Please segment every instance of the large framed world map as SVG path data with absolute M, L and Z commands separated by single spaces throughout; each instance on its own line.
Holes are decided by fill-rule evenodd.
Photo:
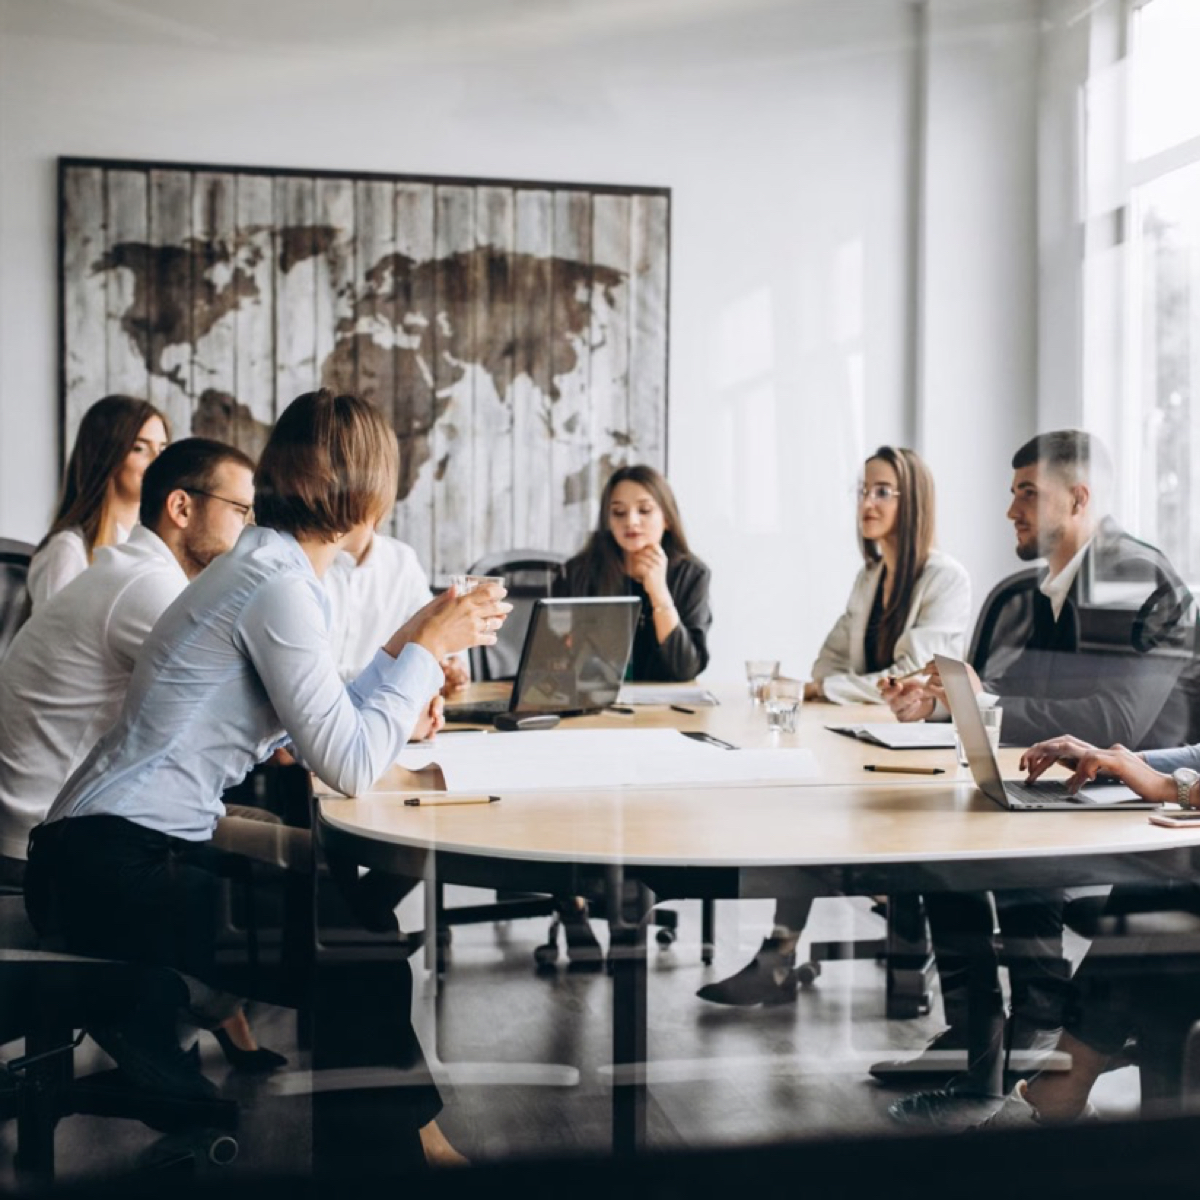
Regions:
M 670 196 L 668 189 L 261 169 L 64 158 L 59 160 L 62 443 L 69 449 L 82 413 L 99 397 L 116 391 L 146 397 L 168 415 L 175 438 L 190 432 L 228 440 L 256 455 L 277 414 L 298 394 L 320 385 L 364 395 L 391 417 L 401 446 L 401 480 L 392 526 L 435 575 L 462 569 L 484 553 L 520 546 L 575 551 L 594 521 L 598 494 L 615 465 L 639 460 L 666 469 Z

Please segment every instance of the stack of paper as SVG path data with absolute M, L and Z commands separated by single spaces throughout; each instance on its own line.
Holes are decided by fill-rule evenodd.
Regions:
M 818 773 L 814 756 L 806 749 L 729 750 L 695 741 L 671 730 L 558 730 L 444 738 L 430 746 L 406 748 L 398 763 L 413 772 L 439 765 L 449 790 L 497 793 L 540 790 L 578 790 L 582 788 L 702 786 L 737 784 L 788 784 L 812 778 Z
M 661 706 L 680 705 L 694 707 L 709 707 L 719 705 L 716 696 L 709 690 L 696 686 L 666 686 L 651 684 L 626 683 L 621 686 L 616 703 L 631 706 Z
M 945 722 L 931 723 L 920 722 L 904 723 L 894 721 L 840 726 L 836 725 L 826 726 L 829 730 L 889 749 L 954 749 L 955 742 L 953 725 Z

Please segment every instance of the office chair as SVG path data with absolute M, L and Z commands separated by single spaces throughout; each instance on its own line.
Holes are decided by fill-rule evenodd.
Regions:
M 29 543 L 8 539 L 0 539 L 0 659 L 30 612 L 26 584 L 29 566 L 35 547 Z
M 506 578 L 507 601 L 513 605 L 513 610 L 498 633 L 498 641 L 494 646 L 473 648 L 470 652 L 472 676 L 477 682 L 515 679 L 522 649 L 536 600 L 549 596 L 566 556 L 552 551 L 528 549 L 516 549 L 485 555 L 469 568 L 468 573 L 474 575 L 502 575 Z
M 22 1183 L 48 1185 L 55 1179 L 55 1128 L 65 1116 L 86 1115 L 137 1120 L 162 1132 L 194 1131 L 199 1148 L 213 1163 L 224 1164 L 236 1158 L 238 1109 L 235 1101 L 171 1096 L 134 1087 L 115 1069 L 75 1079 L 72 1058 L 90 1025 L 111 1021 L 136 1008 L 141 1012 L 159 1014 L 173 1027 L 176 1010 L 186 1003 L 188 992 L 183 977 L 168 969 L 61 953 L 43 948 L 25 916 L 22 896 L 0 896 L 0 1045 L 24 1040 L 21 1055 L 0 1064 L 0 1120 L 17 1120 L 16 1170 Z M 186 1151 L 157 1164 L 166 1171 L 194 1164 L 194 1155 Z

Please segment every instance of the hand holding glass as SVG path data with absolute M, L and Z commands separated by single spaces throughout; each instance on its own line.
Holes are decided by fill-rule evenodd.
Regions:
M 455 588 L 456 594 L 460 596 L 468 594 L 480 586 L 495 584 L 501 587 L 506 587 L 506 579 L 502 576 L 488 576 L 464 574 L 455 574 L 450 576 L 450 585 Z

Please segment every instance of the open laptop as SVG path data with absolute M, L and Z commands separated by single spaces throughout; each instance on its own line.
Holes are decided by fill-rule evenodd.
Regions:
M 507 698 L 491 701 L 446 705 L 445 717 L 448 722 L 491 724 L 500 714 L 545 715 L 574 715 L 604 709 L 615 702 L 629 661 L 641 601 L 638 597 L 600 597 L 592 598 L 540 598 L 534 606 L 511 693 Z
M 1092 783 L 1072 795 L 1061 781 L 1038 781 L 1032 784 L 1002 779 L 997 759 L 982 721 L 965 662 L 939 655 L 935 659 L 946 694 L 949 708 L 963 746 L 974 781 L 985 796 L 1000 806 L 1013 811 L 1066 811 L 1120 809 L 1156 809 L 1159 804 L 1141 799 L 1135 792 L 1121 784 Z

